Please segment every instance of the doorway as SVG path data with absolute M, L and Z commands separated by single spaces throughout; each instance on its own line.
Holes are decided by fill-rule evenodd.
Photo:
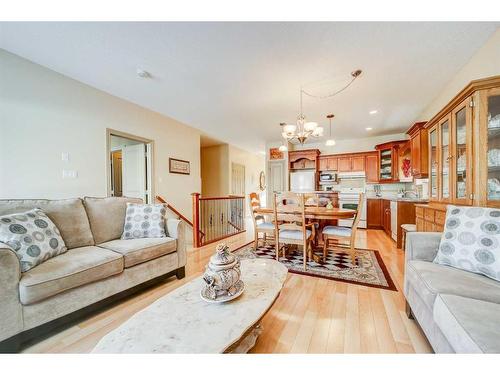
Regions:
M 232 163 L 231 174 L 231 194 L 236 195 L 245 196 L 245 166 L 241 164 L 236 163 Z
M 153 141 L 116 131 L 108 130 L 108 196 L 141 198 L 145 203 L 152 203 L 154 200 L 152 181 L 152 153 Z

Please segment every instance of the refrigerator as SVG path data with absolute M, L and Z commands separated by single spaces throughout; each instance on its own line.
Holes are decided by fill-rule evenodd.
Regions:
M 290 191 L 298 193 L 303 192 L 312 192 L 316 190 L 316 175 L 315 171 L 298 171 L 290 173 Z

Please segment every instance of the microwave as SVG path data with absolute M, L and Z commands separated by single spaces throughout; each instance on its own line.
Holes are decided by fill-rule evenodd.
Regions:
M 337 180 L 337 175 L 334 173 L 321 173 L 320 176 L 320 181 L 329 182 L 336 182 Z

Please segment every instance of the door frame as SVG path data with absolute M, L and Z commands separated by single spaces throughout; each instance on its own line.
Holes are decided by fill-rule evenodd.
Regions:
M 121 131 L 109 128 L 106 128 L 106 176 L 107 196 L 110 197 L 112 192 L 111 179 L 111 136 L 116 136 L 140 142 L 146 144 L 146 158 L 147 162 L 146 169 L 146 191 L 147 203 L 154 203 L 155 191 L 154 181 L 155 171 L 155 166 L 154 159 L 155 155 L 154 140 L 149 139 Z

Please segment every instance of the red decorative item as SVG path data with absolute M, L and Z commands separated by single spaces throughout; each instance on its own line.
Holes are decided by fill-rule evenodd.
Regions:
M 410 168 L 411 170 L 411 163 L 410 159 L 406 158 L 405 158 L 402 163 L 402 170 L 405 178 L 406 177 L 410 177 L 411 175 Z

